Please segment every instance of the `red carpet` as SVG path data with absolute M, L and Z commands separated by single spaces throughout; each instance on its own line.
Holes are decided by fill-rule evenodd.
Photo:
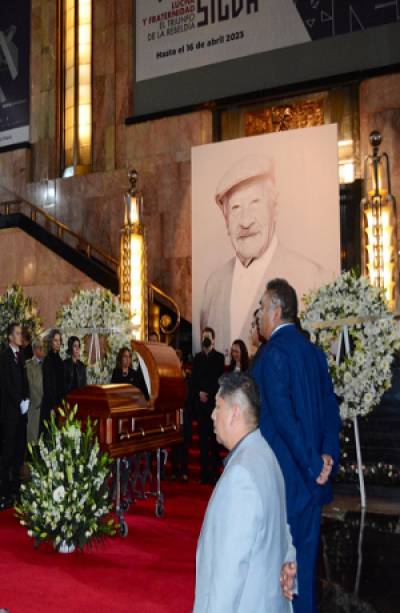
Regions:
M 154 517 L 154 500 L 140 501 L 133 505 L 127 515 L 129 530 L 128 538 L 114 537 L 95 550 L 65 555 L 56 553 L 50 545 L 41 546 L 39 550 L 34 550 L 32 541 L 10 511 L 0 513 L 0 607 L 7 608 L 14 613 L 190 613 L 193 600 L 196 544 L 204 512 L 211 490 L 207 487 L 191 484 L 165 483 L 164 488 L 166 499 L 166 513 L 164 518 L 159 520 Z

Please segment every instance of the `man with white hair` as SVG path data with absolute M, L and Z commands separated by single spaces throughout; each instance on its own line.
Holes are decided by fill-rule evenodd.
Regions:
M 245 373 L 233 372 L 222 375 L 212 417 L 217 438 L 230 452 L 225 461 L 225 469 L 219 480 L 208 505 L 197 549 L 196 564 L 196 593 L 193 613 L 288 613 L 292 610 L 293 584 L 296 571 L 295 553 L 286 519 L 285 490 L 283 477 L 274 454 L 260 432 L 258 425 L 260 401 L 254 381 Z
M 201 312 L 201 329 L 208 325 L 216 330 L 219 350 L 227 350 L 235 338 L 241 338 L 250 346 L 251 321 L 253 312 L 258 306 L 268 278 L 280 277 L 289 278 L 300 296 L 320 283 L 322 271 L 320 266 L 303 256 L 288 249 L 280 243 L 276 232 L 278 204 L 274 163 L 272 159 L 251 155 L 237 161 L 226 172 L 217 186 L 215 200 L 224 216 L 228 234 L 236 255 L 211 274 L 206 284 Z

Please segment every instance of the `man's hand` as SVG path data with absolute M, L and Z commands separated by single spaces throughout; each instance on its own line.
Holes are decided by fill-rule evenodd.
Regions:
M 205 391 L 200 391 L 199 394 L 200 401 L 203 403 L 207 403 L 208 401 L 208 393 L 204 392 Z
M 288 600 L 292 601 L 294 596 L 294 589 L 295 581 L 297 573 L 297 566 L 295 562 L 286 563 L 282 566 L 280 578 L 280 583 L 283 595 Z
M 316 481 L 319 485 L 323 485 L 326 484 L 329 478 L 333 468 L 334 462 L 331 456 L 325 454 L 321 456 L 324 463 L 321 473 L 317 479 Z

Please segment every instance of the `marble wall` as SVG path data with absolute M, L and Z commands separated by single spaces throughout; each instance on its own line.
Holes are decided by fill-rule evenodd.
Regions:
M 132 0 L 97 0 L 93 4 L 93 124 L 93 172 L 84 176 L 61 178 L 59 94 L 59 37 L 57 31 L 59 17 L 57 0 L 32 0 L 31 149 L 0 154 L 0 186 L 5 186 L 39 206 L 51 206 L 46 210 L 85 238 L 113 255 L 118 256 L 120 227 L 123 219 L 123 195 L 128 188 L 127 171 L 134 167 L 140 172 L 140 186 L 144 195 L 148 250 L 149 279 L 177 300 L 185 318 L 191 320 L 191 147 L 213 142 L 212 113 L 208 110 L 126 126 L 125 119 L 132 114 L 133 57 Z M 384 147 L 392 158 L 393 192 L 400 198 L 400 75 L 391 75 L 363 81 L 360 86 L 360 118 L 362 155 L 369 150 L 367 136 L 373 128 L 380 129 L 384 136 Z M 46 199 L 48 181 L 54 182 L 56 197 L 50 203 Z
M 119 232 L 123 219 L 123 194 L 129 187 L 127 172 L 134 167 L 140 172 L 140 186 L 143 192 L 148 245 L 148 263 L 149 279 L 177 300 L 185 318 L 191 320 L 191 178 L 190 152 L 192 146 L 212 142 L 212 114 L 206 111 L 129 126 L 124 121 L 132 112 L 133 54 L 132 17 L 132 0 L 97 0 L 93 5 L 94 16 L 93 59 L 93 173 L 69 178 L 60 178 L 60 164 L 58 96 L 58 67 L 57 0 L 33 0 L 32 19 L 31 150 L 0 154 L 0 183 L 38 206 L 48 206 L 46 199 L 48 181 L 56 186 L 55 204 L 46 210 L 92 243 L 117 257 L 119 248 Z
M 21 285 L 24 289 L 26 294 L 36 299 L 45 329 L 54 326 L 57 312 L 62 305 L 69 301 L 75 289 L 92 289 L 97 285 L 82 273 L 34 239 L 18 229 L 7 229 L 1 231 L 0 238 L 1 243 L 0 256 L 0 294 L 4 293 L 7 287 L 14 283 Z

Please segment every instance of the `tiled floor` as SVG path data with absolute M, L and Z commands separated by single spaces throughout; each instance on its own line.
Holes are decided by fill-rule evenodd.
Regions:
M 335 499 L 334 503 L 325 509 L 322 524 L 321 547 L 318 570 L 320 595 L 320 613 L 400 613 L 400 503 L 388 500 L 369 499 L 366 512 L 360 512 L 360 499 L 349 497 L 340 497 Z

